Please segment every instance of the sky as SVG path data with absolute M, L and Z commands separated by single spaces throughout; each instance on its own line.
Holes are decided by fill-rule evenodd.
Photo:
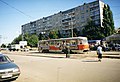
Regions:
M 2 44 L 11 43 L 14 39 L 14 38 L 18 37 L 21 33 L 21 25 L 23 25 L 32 21 L 38 20 L 38 19 L 52 15 L 59 12 L 59 11 L 63 11 L 76 7 L 80 5 L 83 5 L 83 3 L 88 3 L 96 0 L 0 0 L 0 44 Z M 111 9 L 113 13 L 113 15 L 115 27 L 116 28 L 120 27 L 120 0 L 100 0 L 102 1 L 110 6 Z

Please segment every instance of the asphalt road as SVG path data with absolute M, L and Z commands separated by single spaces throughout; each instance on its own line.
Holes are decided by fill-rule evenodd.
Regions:
M 78 59 L 60 58 L 56 58 L 40 57 L 30 56 L 14 55 L 8 54 L 9 57 L 14 60 L 16 64 L 20 67 L 21 70 L 21 74 L 19 78 L 15 81 L 13 82 L 120 82 L 120 59 L 112 59 L 104 58 L 103 57 L 102 62 L 97 62 L 97 58 L 87 57 L 88 58 Z

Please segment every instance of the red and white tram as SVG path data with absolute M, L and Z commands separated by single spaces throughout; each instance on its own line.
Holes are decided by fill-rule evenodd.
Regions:
M 69 46 L 69 48 L 72 52 L 76 52 L 87 51 L 89 50 L 89 46 L 88 42 L 87 37 L 74 37 L 70 38 L 64 38 L 56 39 L 44 40 L 40 40 L 38 44 L 38 48 L 39 52 L 43 52 L 56 51 L 60 51 L 60 52 L 64 51 L 65 47 L 68 46 Z

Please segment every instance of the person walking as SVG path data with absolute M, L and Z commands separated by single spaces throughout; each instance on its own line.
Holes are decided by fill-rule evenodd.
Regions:
M 66 46 L 65 49 L 66 58 L 68 58 L 68 48 Z
M 100 61 L 101 63 L 102 55 L 102 47 L 99 45 L 97 48 L 97 49 L 98 61 Z
M 70 58 L 70 49 L 68 48 L 70 48 L 68 43 L 65 47 L 65 50 L 66 58 Z

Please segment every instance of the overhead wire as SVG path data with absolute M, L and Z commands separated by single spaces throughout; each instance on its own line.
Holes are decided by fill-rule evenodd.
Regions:
M 31 16 L 18 9 L 13 6 L 2 0 L 0 0 L 1 2 L 5 4 L 14 9 L 20 13 L 30 18 L 30 19 L 33 18 L 35 18 Z M 116 19 L 116 16 L 120 15 L 120 13 L 116 14 L 114 16 Z M 120 6 L 116 6 L 112 5 L 112 7 L 120 7 Z M 118 19 L 117 20 L 118 22 Z
M 0 0 L 1 2 L 12 8 L 20 13 L 21 13 L 26 16 L 30 18 L 34 18 L 33 17 L 29 15 L 18 9 L 13 6 L 2 0 Z

